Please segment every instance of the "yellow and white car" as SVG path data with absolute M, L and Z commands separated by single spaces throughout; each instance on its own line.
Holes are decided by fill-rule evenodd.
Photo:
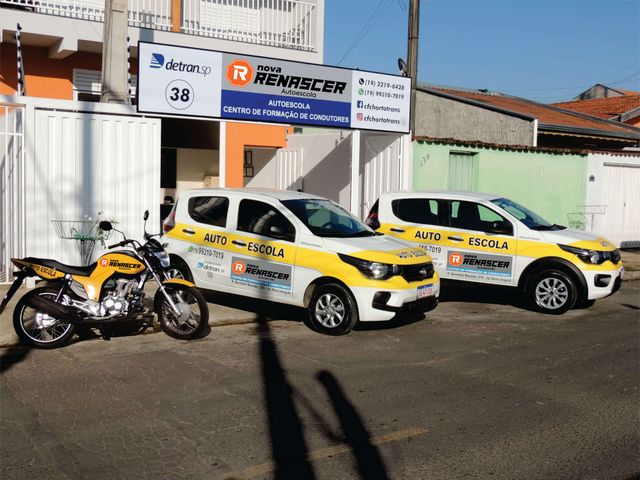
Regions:
M 382 194 L 369 213 L 366 223 L 377 231 L 409 241 L 421 247 L 433 257 L 435 267 L 441 278 L 516 287 L 524 291 L 532 306 L 545 313 L 562 314 L 574 306 L 591 306 L 595 300 L 608 296 L 619 289 L 623 269 L 619 250 L 605 238 L 583 231 L 570 230 L 560 225 L 551 224 L 526 208 L 508 199 L 490 194 L 434 191 L 430 192 L 394 192 Z
M 401 240 L 377 234 L 365 224 L 330 200 L 298 192 L 245 189 L 199 189 L 183 192 L 165 223 L 163 240 L 167 245 L 175 275 L 194 282 L 197 287 L 306 307 L 309 311 L 311 327 L 320 332 L 335 335 L 345 334 L 351 330 L 357 321 L 388 321 L 399 313 L 421 313 L 436 307 L 440 281 L 434 270 L 431 257 L 423 250 Z

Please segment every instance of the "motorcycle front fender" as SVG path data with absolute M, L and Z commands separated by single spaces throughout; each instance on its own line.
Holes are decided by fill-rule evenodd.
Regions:
M 186 286 L 195 288 L 196 287 L 194 283 L 188 281 L 183 279 L 172 278 L 162 281 L 163 285 L 178 284 Z

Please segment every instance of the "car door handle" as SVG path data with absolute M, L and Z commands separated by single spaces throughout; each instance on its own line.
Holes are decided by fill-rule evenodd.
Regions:
M 245 247 L 246 245 L 246 243 L 241 241 L 233 240 L 232 243 L 233 244 L 240 247 Z
M 194 235 L 195 233 L 195 231 L 194 230 L 185 228 L 185 229 L 181 230 L 185 233 L 189 235 Z
M 458 236 L 448 236 L 447 238 L 450 240 L 458 242 L 462 242 L 463 240 L 463 238 Z
M 405 231 L 404 229 L 396 228 L 390 228 L 390 231 L 398 233 L 404 233 Z

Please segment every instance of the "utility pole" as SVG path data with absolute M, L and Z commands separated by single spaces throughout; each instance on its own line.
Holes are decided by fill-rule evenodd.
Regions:
M 105 0 L 104 28 L 103 33 L 101 102 L 108 103 L 128 103 L 128 68 L 127 37 L 128 23 L 127 0 Z
M 411 92 L 410 103 L 411 107 L 410 120 L 410 126 L 411 134 L 415 136 L 416 93 L 417 78 L 418 50 L 419 26 L 419 6 L 420 0 L 410 0 L 409 15 L 408 44 L 408 50 L 407 54 L 408 64 L 408 68 L 407 75 L 411 77 Z

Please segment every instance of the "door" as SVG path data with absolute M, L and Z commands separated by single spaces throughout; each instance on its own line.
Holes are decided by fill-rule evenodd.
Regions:
M 302 177 L 303 173 L 303 154 L 302 150 L 286 149 L 280 149 L 277 151 L 276 168 L 276 188 L 282 190 L 303 190 L 303 185 Z
M 187 198 L 187 224 L 175 227 L 183 229 L 179 234 L 182 240 L 177 248 L 172 251 L 185 260 L 191 271 L 197 285 L 206 288 L 215 290 L 219 289 L 224 290 L 230 287 L 231 283 L 229 279 L 231 264 L 231 235 L 227 228 L 230 200 L 227 196 L 198 195 Z M 190 238 L 198 239 L 198 243 L 189 241 Z M 179 211 L 179 219 L 184 217 Z
M 415 243 L 429 253 L 433 260 L 434 267 L 440 272 L 445 266 L 445 249 L 444 228 L 446 218 L 442 206 L 445 200 L 422 198 L 406 198 L 392 200 L 391 205 L 392 213 L 395 218 L 393 224 L 381 226 L 380 231 L 400 238 Z
M 451 152 L 449 158 L 448 190 L 471 191 L 477 190 L 478 172 L 478 155 L 476 154 L 461 152 Z
M 623 242 L 640 242 L 640 165 L 610 164 L 605 163 L 603 179 L 604 203 L 606 209 L 604 215 L 591 215 L 595 221 L 596 227 L 592 225 L 594 233 L 603 234 L 611 241 L 618 246 Z
M 512 223 L 489 207 L 473 201 L 449 200 L 445 206 L 448 215 L 448 226 L 443 232 L 444 268 L 442 272 L 444 278 L 504 285 L 517 285 L 515 265 L 517 249 L 517 240 Z
M 244 199 L 239 202 L 237 220 L 232 242 L 229 278 L 233 290 L 238 294 L 271 300 L 278 300 L 284 298 L 293 299 L 295 262 L 297 251 L 296 230 L 292 222 L 274 205 L 261 201 L 249 199 Z
M 406 174 L 407 167 L 404 161 L 404 157 L 402 137 L 396 134 L 383 134 L 368 132 L 362 132 L 362 146 L 360 170 L 361 191 L 361 214 L 366 214 L 382 193 L 392 191 L 403 191 L 403 178 Z

